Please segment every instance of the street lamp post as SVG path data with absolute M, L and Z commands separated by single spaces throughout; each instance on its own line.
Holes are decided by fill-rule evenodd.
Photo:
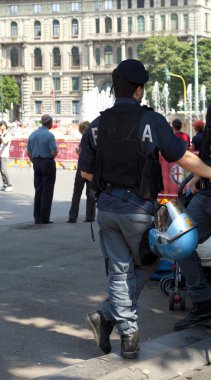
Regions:
M 197 47 L 197 38 L 196 29 L 194 32 L 194 86 L 195 104 L 195 113 L 197 119 L 199 115 L 199 104 L 198 87 L 198 64 Z
M 167 80 L 170 80 L 170 76 L 176 77 L 181 79 L 183 84 L 184 100 L 184 111 L 186 111 L 187 99 L 187 91 L 186 84 L 184 78 L 180 75 L 175 74 L 171 72 L 170 72 L 168 68 L 164 68 L 166 69 L 163 69 L 163 72 Z
M 186 84 L 184 79 L 181 75 L 177 75 L 173 73 L 169 72 L 170 77 L 171 76 L 180 78 L 182 81 L 183 85 L 184 101 L 184 111 L 186 111 L 187 99 L 187 93 Z

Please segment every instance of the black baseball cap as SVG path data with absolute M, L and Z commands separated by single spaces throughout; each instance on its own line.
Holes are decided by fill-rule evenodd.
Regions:
M 142 62 L 139 61 L 134 59 L 129 59 L 122 61 L 117 67 L 117 71 L 118 75 L 127 81 L 138 85 L 146 83 L 149 79 L 149 74 L 142 63 Z

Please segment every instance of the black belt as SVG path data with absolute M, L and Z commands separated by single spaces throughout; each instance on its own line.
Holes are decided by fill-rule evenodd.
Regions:
M 198 187 L 200 188 L 198 189 L 202 191 L 211 190 L 211 181 L 208 179 L 204 178 L 200 178 L 197 188 Z
M 133 204 L 144 209 L 148 214 L 154 215 L 155 211 L 156 211 L 157 205 L 148 200 L 146 200 L 140 197 L 134 193 L 129 189 L 125 188 L 113 187 L 109 183 L 104 191 L 103 189 L 103 193 L 110 194 L 122 199 L 122 201 L 128 202 Z
M 44 160 L 48 159 L 49 160 L 53 160 L 53 158 L 51 157 L 43 157 L 39 156 L 37 157 L 33 157 L 33 160 Z

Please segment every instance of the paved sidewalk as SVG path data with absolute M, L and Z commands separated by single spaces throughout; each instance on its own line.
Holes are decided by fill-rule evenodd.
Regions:
M 83 223 L 85 208 L 84 194 L 81 204 L 78 224 L 66 224 L 75 172 L 58 170 L 52 214 L 55 223 L 51 225 L 34 225 L 32 220 L 33 193 L 33 177 L 30 169 L 12 168 L 11 173 L 14 190 L 13 194 L 0 193 L 0 329 L 1 333 L 0 364 L 0 380 L 52 379 L 56 380 L 77 379 L 132 379 L 169 380 L 193 368 L 200 368 L 209 361 L 211 342 L 210 329 L 200 328 L 172 334 L 174 323 L 185 315 L 179 308 L 172 312 L 168 311 L 168 297 L 161 292 L 158 282 L 150 281 L 143 292 L 140 302 L 141 318 L 140 317 L 141 347 L 140 359 L 135 362 L 124 360 L 120 357 L 120 341 L 116 331 L 112 332 L 112 354 L 105 356 L 97 347 L 85 325 L 84 318 L 87 313 L 98 308 L 99 303 L 106 297 L 107 283 L 104 271 L 104 265 L 98 239 L 98 226 L 94 223 L 96 243 L 91 240 L 89 224 Z M 205 366 L 200 372 L 201 376 L 210 368 Z M 186 308 L 190 307 L 189 300 Z M 194 375 L 199 374 L 194 370 Z

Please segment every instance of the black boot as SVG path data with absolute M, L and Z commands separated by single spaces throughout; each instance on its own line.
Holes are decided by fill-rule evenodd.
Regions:
M 127 358 L 132 359 L 136 358 L 138 353 L 140 349 L 139 340 L 139 335 L 138 331 L 127 335 L 121 335 L 121 353 L 123 357 Z
M 109 354 L 111 350 L 110 339 L 110 335 L 113 329 L 113 325 L 111 321 L 106 321 L 101 312 L 100 311 L 96 311 L 91 313 L 87 315 L 86 320 L 88 327 L 94 334 L 94 338 L 97 344 L 105 354 Z
M 190 328 L 196 325 L 203 325 L 206 321 L 211 320 L 211 300 L 206 300 L 208 301 L 196 302 L 198 303 L 193 303 L 193 307 L 187 317 L 183 319 L 175 324 L 174 329 L 176 331 L 184 330 L 185 329 Z

